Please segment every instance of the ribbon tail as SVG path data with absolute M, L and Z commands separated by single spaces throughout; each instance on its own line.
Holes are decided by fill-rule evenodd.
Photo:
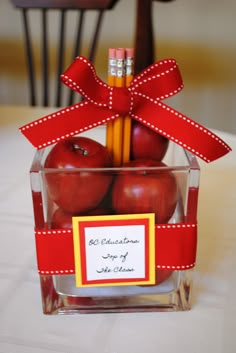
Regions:
M 106 123 L 116 118 L 119 115 L 104 107 L 99 107 L 99 108 L 87 101 L 73 105 L 41 118 L 23 126 L 19 129 L 35 148 L 41 149 L 67 138 Z
M 194 154 L 208 163 L 221 157 L 231 151 L 231 148 L 221 139 L 219 137 L 203 126 L 197 123 L 188 117 L 159 101 L 151 100 L 146 97 L 142 97 L 143 102 L 142 102 L 131 116 L 148 127 L 166 137 Z

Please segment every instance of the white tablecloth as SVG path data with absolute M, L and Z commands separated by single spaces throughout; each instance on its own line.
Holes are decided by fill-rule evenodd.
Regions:
M 146 352 L 151 353 L 189 352 L 194 353 L 236 353 L 236 308 L 235 304 L 236 286 L 236 165 L 236 136 L 221 132 L 217 132 L 233 148 L 233 152 L 221 159 L 210 164 L 201 163 L 201 182 L 199 204 L 199 235 L 197 264 L 194 275 L 193 306 L 190 312 L 105 314 L 69 316 L 46 316 L 42 314 L 39 281 L 36 267 L 33 228 L 33 216 L 28 172 L 34 152 L 33 148 L 25 138 L 16 129 L 23 124 L 46 114 L 48 110 L 23 107 L 14 107 L 0 106 L 0 312 L 0 353 L 61 353 L 127 353 L 131 352 L 140 353 Z

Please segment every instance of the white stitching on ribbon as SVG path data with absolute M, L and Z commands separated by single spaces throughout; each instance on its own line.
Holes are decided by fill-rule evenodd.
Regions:
M 183 228 L 194 228 L 198 225 L 195 223 L 188 224 L 184 224 L 180 223 L 182 224 L 167 224 L 155 225 L 155 228 L 160 229 L 164 229 L 168 228 L 171 229 L 180 228 L 178 229 Z
M 178 266 L 162 265 L 157 265 L 156 267 L 159 269 L 174 270 L 184 270 L 193 268 L 195 265 L 195 263 L 193 263 L 189 265 Z
M 73 274 L 76 272 L 73 270 L 62 270 L 48 271 L 44 271 L 38 270 L 38 273 L 42 275 L 51 275 L 66 274 Z
M 72 232 L 72 230 L 70 229 L 64 229 L 66 230 L 60 229 L 56 229 L 54 230 L 46 230 L 48 231 L 35 230 L 35 234 L 38 235 L 53 235 L 64 234 L 62 235 L 67 234 L 71 234 Z

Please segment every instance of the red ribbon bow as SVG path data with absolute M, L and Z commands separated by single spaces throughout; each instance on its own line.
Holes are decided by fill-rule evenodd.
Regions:
M 62 81 L 69 87 L 83 96 L 85 101 L 73 105 L 41 118 L 20 128 L 20 130 L 37 149 L 43 148 L 89 129 L 106 123 L 122 115 L 128 115 L 183 147 L 204 160 L 210 162 L 228 153 L 231 149 L 224 141 L 207 129 L 181 113 L 166 105 L 161 101 L 176 94 L 183 88 L 182 78 L 175 60 L 171 59 L 162 60 L 151 65 L 134 78 L 129 87 L 119 88 L 109 86 L 98 77 L 91 62 L 80 55 L 75 60 L 61 77 Z

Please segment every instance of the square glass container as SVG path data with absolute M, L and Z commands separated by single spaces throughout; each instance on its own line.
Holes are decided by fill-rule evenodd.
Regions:
M 43 314 L 63 314 L 125 312 L 166 311 L 182 311 L 191 309 L 192 274 L 194 265 L 184 268 L 156 267 L 156 283 L 152 285 L 117 285 L 111 286 L 77 287 L 75 283 L 75 273 L 52 274 L 39 272 L 43 310 Z M 197 209 L 200 169 L 196 157 L 181 147 L 170 141 L 168 149 L 163 161 L 167 165 L 166 172 L 173 174 L 178 185 L 178 200 L 172 215 L 166 225 L 186 226 L 197 223 Z M 58 205 L 48 196 L 47 175 L 59 175 L 72 172 L 59 169 L 44 169 L 44 160 L 52 147 L 48 147 L 36 152 L 30 171 L 31 184 L 34 213 L 35 229 L 40 232 L 47 231 L 54 228 L 53 223 L 54 212 L 58 209 Z M 130 173 L 131 178 L 134 171 L 128 171 L 123 168 L 85 169 L 73 169 L 74 174 L 85 173 L 94 174 L 94 178 L 110 178 L 114 181 L 122 173 Z M 90 137 L 105 145 L 105 137 L 106 131 L 104 126 L 86 132 L 80 135 Z M 114 211 L 110 202 L 109 191 L 102 201 L 105 208 L 105 214 L 113 214 Z M 158 173 L 159 168 L 163 171 L 163 167 L 149 167 L 148 173 Z M 146 168 L 135 171 L 139 173 L 147 172 Z M 67 252 L 66 247 L 62 251 Z M 92 186 L 87 185 L 88 189 Z

